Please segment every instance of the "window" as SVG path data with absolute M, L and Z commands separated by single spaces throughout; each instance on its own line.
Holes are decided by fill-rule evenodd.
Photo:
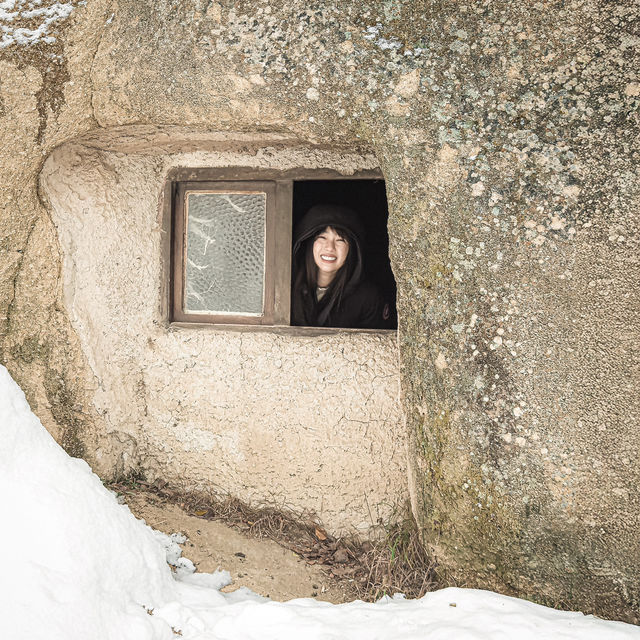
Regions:
M 387 209 L 384 185 L 379 173 L 369 171 L 346 177 L 331 171 L 283 172 L 242 169 L 184 169 L 174 171 L 170 178 L 172 231 L 170 305 L 172 322 L 282 326 L 290 325 L 292 231 L 296 223 L 312 205 L 320 203 L 341 204 L 358 210 L 367 231 L 364 256 L 369 276 L 384 293 L 391 306 L 391 320 L 386 328 L 395 328 L 395 284 L 388 260 Z

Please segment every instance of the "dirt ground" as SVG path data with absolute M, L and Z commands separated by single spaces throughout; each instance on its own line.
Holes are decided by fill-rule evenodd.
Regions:
M 274 600 L 281 601 L 303 597 L 311 597 L 334 603 L 346 602 L 354 599 L 355 591 L 349 587 L 349 581 L 338 581 L 318 566 L 310 564 L 292 551 L 284 548 L 272 540 L 256 538 L 235 530 L 219 522 L 191 515 L 176 505 L 163 501 L 153 494 L 142 491 L 124 493 L 124 500 L 134 515 L 152 527 L 167 534 L 182 533 L 188 538 L 182 546 L 183 556 L 191 560 L 199 572 L 210 572 L 220 569 L 228 569 L 234 582 L 222 591 L 232 591 L 243 586 Z

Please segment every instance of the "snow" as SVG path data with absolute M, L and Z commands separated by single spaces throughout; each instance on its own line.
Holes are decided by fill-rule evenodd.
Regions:
M 170 640 L 180 637 L 187 640 L 336 640 L 340 639 L 365 640 L 494 640 L 516 637 L 520 640 L 613 640 L 640 639 L 640 628 L 622 623 L 605 621 L 578 613 L 562 612 L 487 591 L 448 588 L 412 601 L 397 596 L 374 603 L 353 602 L 339 606 L 304 598 L 279 604 L 243 588 L 229 594 L 219 591 L 232 580 L 226 571 L 204 574 L 194 573 L 191 562 L 180 557 L 181 534 L 167 536 L 139 521 L 106 489 L 84 461 L 67 456 L 31 412 L 23 394 L 4 367 L 0 366 L 0 480 L 4 534 L 4 550 L 0 581 L 0 626 L 2 637 L 11 640 Z
M 403 45 L 397 38 L 393 37 L 390 40 L 382 37 L 378 37 L 380 31 L 382 27 L 382 23 L 376 23 L 376 25 L 367 27 L 364 33 L 363 38 L 367 40 L 372 41 L 382 50 L 389 49 L 399 49 L 403 47 Z
M 49 33 L 51 27 L 55 22 L 66 20 L 74 9 L 73 3 L 55 2 L 42 6 L 42 0 L 0 0 L 0 49 L 8 47 L 13 44 L 26 46 L 41 42 L 48 44 L 55 42 L 56 38 Z M 26 23 L 30 26 L 19 26 Z

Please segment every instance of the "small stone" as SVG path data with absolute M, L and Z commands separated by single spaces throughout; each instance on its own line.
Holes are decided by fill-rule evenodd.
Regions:
M 565 224 L 563 220 L 556 216 L 554 216 L 551 221 L 550 226 L 551 230 L 560 230 L 564 228 Z
M 566 197 L 575 198 L 580 194 L 580 188 L 576 185 L 573 185 L 563 188 L 563 192 Z
M 306 92 L 306 96 L 308 100 L 315 101 L 319 100 L 319 94 L 318 90 L 314 87 L 309 87 Z
M 420 84 L 420 71 L 416 69 L 411 72 L 401 76 L 395 87 L 395 92 L 403 98 L 409 98 L 416 93 Z
M 625 88 L 625 95 L 630 96 L 640 96 L 640 83 L 635 82 L 633 83 L 629 83 Z
M 477 197 L 481 196 L 484 191 L 485 187 L 483 183 L 482 182 L 478 182 L 472 185 L 472 196 Z

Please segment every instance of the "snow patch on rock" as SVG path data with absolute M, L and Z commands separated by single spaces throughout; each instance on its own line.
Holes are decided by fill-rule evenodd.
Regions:
M 0 49 L 8 47 L 12 45 L 27 46 L 40 42 L 51 44 L 57 40 L 50 32 L 51 26 L 55 23 L 66 20 L 75 8 L 73 3 L 57 2 L 44 3 L 40 0 L 1 0 L 0 5 Z

